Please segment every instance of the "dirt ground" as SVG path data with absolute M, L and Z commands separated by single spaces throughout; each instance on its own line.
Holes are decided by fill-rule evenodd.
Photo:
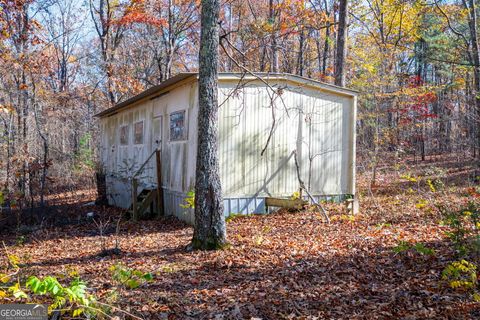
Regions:
M 81 204 L 91 200 L 87 191 L 80 200 L 59 207 L 58 214 L 68 212 L 74 222 L 60 227 L 44 227 L 25 234 L 1 235 L 7 251 L 18 256 L 22 264 L 21 275 L 55 275 L 62 280 L 74 272 L 87 282 L 90 291 L 98 300 L 123 310 L 113 309 L 112 315 L 121 318 L 131 318 L 128 313 L 143 319 L 252 319 L 480 319 L 480 306 L 467 293 L 451 289 L 441 278 L 441 272 L 454 258 L 454 251 L 444 232 L 449 229 L 440 223 L 441 217 L 436 209 L 437 204 L 463 205 L 470 199 L 466 190 L 475 184 L 468 182 L 469 170 L 442 163 L 444 187 L 434 192 L 419 182 L 406 181 L 394 173 L 381 173 L 378 185 L 372 189 L 366 187 L 366 178 L 360 182 L 360 214 L 351 217 L 342 205 L 326 204 L 333 222 L 324 224 L 320 214 L 309 210 L 298 212 L 281 211 L 275 214 L 237 218 L 227 223 L 230 248 L 214 252 L 186 252 L 185 248 L 192 236 L 192 227 L 172 218 L 138 222 L 121 221 L 118 237 L 115 232 L 115 220 L 120 210 Z M 133 290 L 117 287 L 109 269 L 115 263 L 154 274 L 154 279 Z M 413 250 L 398 253 L 393 250 L 401 241 L 434 249 L 434 254 L 421 254 Z M 112 248 L 117 240 L 121 251 L 118 255 L 99 255 L 103 247 Z M 435 175 L 427 172 L 433 165 L 417 168 L 416 174 Z M 86 219 L 87 212 L 94 212 L 95 220 Z M 108 224 L 100 234 L 99 223 Z

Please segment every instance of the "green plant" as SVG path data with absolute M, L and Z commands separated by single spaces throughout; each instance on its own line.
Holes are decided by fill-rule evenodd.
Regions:
M 16 282 L 16 283 L 9 287 L 8 288 L 8 292 L 10 292 L 12 296 L 16 299 L 27 299 L 29 298 L 27 294 L 22 290 L 19 282 Z M 3 293 L 5 295 L 6 295 L 4 291 Z
M 433 255 L 435 254 L 435 250 L 431 248 L 426 247 L 423 243 L 416 243 L 415 245 L 411 245 L 409 242 L 405 241 L 400 241 L 398 245 L 392 249 L 397 254 L 411 250 L 413 250 L 418 253 L 422 255 Z
M 47 297 L 53 301 L 49 306 L 49 310 L 61 309 L 63 313 L 70 313 L 74 318 L 84 314 L 88 316 L 93 316 L 98 309 L 94 307 L 96 300 L 93 296 L 87 293 L 87 288 L 86 283 L 77 278 L 70 282 L 69 286 L 63 286 L 55 277 L 49 276 L 42 279 L 35 276 L 30 276 L 23 285 L 18 281 L 12 283 L 7 287 L 7 291 L 0 290 L 0 297 L 8 297 L 9 295 L 20 302 L 34 302 L 38 301 L 39 297 L 43 296 Z M 2 283 L 6 284 L 10 281 L 10 277 L 3 276 Z
M 420 254 L 425 255 L 433 255 L 435 254 L 435 250 L 431 248 L 426 247 L 425 245 L 421 243 L 416 243 L 412 248 L 417 252 Z
M 110 267 L 110 271 L 112 272 L 112 278 L 122 286 L 128 289 L 135 289 L 145 283 L 153 280 L 153 275 L 150 273 L 145 273 L 139 270 L 129 268 L 122 265 L 118 264 Z
M 413 176 L 408 173 L 400 175 L 400 178 L 408 181 L 411 182 L 417 183 L 419 180 L 420 179 Z
M 51 276 L 47 276 L 42 280 L 35 276 L 30 276 L 26 282 L 26 288 L 30 290 L 33 294 L 40 295 L 46 295 L 53 299 L 53 304 L 49 305 L 51 309 L 55 309 L 64 308 L 67 304 L 71 304 L 68 309 L 72 310 L 72 316 L 75 317 L 85 313 L 91 313 L 92 311 L 89 307 L 95 303 L 94 297 L 88 294 L 86 283 L 81 280 L 77 277 L 66 287 L 62 286 L 56 278 Z
M 392 224 L 390 223 L 380 223 L 375 226 L 377 229 L 390 228 L 392 227 Z
M 265 240 L 263 236 L 264 235 L 258 235 L 254 237 L 254 242 L 256 246 L 260 246 L 264 241 Z
M 301 193 L 298 191 L 295 192 L 291 195 L 290 200 L 297 200 L 301 198 Z
M 181 205 L 180 203 L 180 207 L 185 209 L 194 208 L 195 202 L 195 193 L 193 189 L 189 191 L 184 199 L 184 201 Z
M 480 252 L 480 209 L 478 205 L 471 200 L 466 207 L 459 210 L 451 210 L 442 206 L 439 209 L 443 216 L 442 224 L 450 227 L 450 230 L 446 232 L 446 234 L 453 244 L 459 257 L 463 257 L 472 253 L 476 253 Z
M 76 159 L 78 164 L 77 165 L 77 169 L 81 169 L 82 166 L 85 166 L 89 168 L 93 168 L 95 165 L 93 159 L 94 156 L 93 149 L 90 147 L 92 139 L 91 135 L 88 133 L 82 136 L 79 141 L 79 148 L 75 156 Z
M 70 282 L 68 286 L 62 285 L 56 277 L 51 276 L 47 276 L 42 279 L 35 276 L 23 277 L 18 276 L 21 270 L 21 262 L 19 257 L 13 254 L 8 253 L 6 247 L 5 248 L 8 263 L 0 275 L 0 297 L 5 298 L 13 298 L 16 302 L 28 303 L 49 302 L 49 311 L 56 309 L 61 309 L 62 314 L 69 314 L 73 317 L 77 317 L 84 315 L 90 318 L 95 316 L 100 309 L 96 304 L 96 298 L 88 293 L 86 283 L 81 280 L 76 272 L 74 277 Z
M 162 266 L 160 270 L 163 272 L 167 273 L 171 273 L 175 272 L 175 265 L 173 264 L 168 264 L 163 266 Z
M 417 209 L 423 209 L 427 207 L 428 205 L 428 201 L 424 199 L 420 199 L 416 204 L 417 205 L 415 205 Z
M 17 236 L 16 241 L 15 239 L 16 245 L 18 245 L 19 246 L 24 244 L 26 241 L 26 237 L 23 235 L 19 235 L 21 236 Z
M 392 249 L 393 251 L 394 252 L 398 254 L 409 250 L 410 248 L 410 244 L 408 242 L 404 241 L 400 241 L 399 244 Z
M 477 285 L 477 272 L 476 274 L 477 267 L 472 263 L 465 260 L 457 261 L 451 263 L 443 270 L 442 275 L 442 279 L 448 282 L 450 287 L 454 289 L 473 290 Z

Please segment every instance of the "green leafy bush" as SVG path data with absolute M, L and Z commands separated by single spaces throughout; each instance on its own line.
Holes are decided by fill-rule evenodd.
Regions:
M 435 250 L 431 248 L 426 247 L 425 245 L 421 243 L 416 243 L 412 248 L 418 253 L 422 255 L 433 255 L 435 254 Z
M 145 273 L 139 270 L 129 268 L 125 266 L 118 264 L 119 265 L 114 265 L 109 268 L 112 273 L 112 278 L 118 283 L 122 286 L 128 289 L 135 289 L 145 283 L 153 280 L 153 275 L 150 273 Z
M 36 295 L 46 295 L 53 299 L 53 303 L 48 308 L 57 309 L 68 307 L 67 309 L 72 310 L 72 316 L 75 317 L 85 313 L 86 314 L 92 313 L 92 309 L 88 309 L 95 303 L 94 297 L 88 294 L 86 283 L 76 277 L 67 287 L 62 286 L 56 278 L 51 276 L 44 277 L 43 280 L 35 276 L 30 276 L 26 282 L 26 288 Z
M 96 305 L 96 300 L 93 295 L 87 293 L 87 288 L 86 283 L 80 280 L 77 273 L 68 286 L 62 285 L 55 276 L 47 276 L 42 279 L 35 276 L 24 277 L 18 275 L 22 272 L 20 258 L 13 254 L 7 253 L 7 264 L 0 273 L 0 298 L 6 298 L 21 303 L 38 303 L 47 302 L 50 304 L 49 311 L 61 309 L 62 314 L 68 314 L 74 317 L 82 315 L 89 317 L 94 317 L 100 309 Z
M 414 245 L 412 245 L 408 242 L 404 241 L 400 241 L 398 245 L 391 250 L 397 254 L 412 250 L 422 255 L 433 255 L 435 254 L 435 250 L 431 248 L 426 247 L 423 243 L 417 243 Z
M 476 274 L 477 267 L 472 263 L 465 260 L 452 262 L 444 269 L 442 273 L 442 279 L 448 281 L 450 287 L 454 289 L 460 289 L 469 290 L 474 289 L 477 285 L 477 272 Z
M 466 207 L 459 210 L 450 210 L 444 207 L 439 208 L 443 216 L 442 224 L 443 224 L 451 228 L 446 234 L 453 244 L 459 257 L 463 257 L 472 254 L 476 254 L 480 252 L 480 209 L 478 205 L 471 201 Z
M 86 283 L 77 278 L 70 282 L 69 286 L 63 286 L 54 276 L 48 276 L 41 279 L 35 276 L 30 276 L 23 285 L 18 281 L 12 283 L 8 286 L 6 291 L 0 289 L 0 297 L 5 298 L 13 298 L 16 302 L 29 303 L 46 301 L 40 297 L 45 296 L 50 303 L 49 308 L 49 312 L 60 309 L 63 314 L 71 314 L 74 318 L 83 315 L 91 317 L 95 315 L 97 309 L 95 306 L 96 301 L 94 297 L 87 293 L 87 288 Z M 3 274 L 2 281 L 3 284 L 8 284 L 11 279 Z

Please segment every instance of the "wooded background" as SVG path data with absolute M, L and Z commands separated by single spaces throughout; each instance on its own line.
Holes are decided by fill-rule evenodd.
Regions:
M 284 0 L 229 0 L 221 3 L 220 32 L 220 71 L 257 72 L 286 72 L 341 85 L 343 81 L 335 81 L 335 76 L 344 75 L 346 86 L 360 91 L 357 146 L 360 172 L 371 172 L 371 184 L 375 185 L 377 168 L 410 157 L 416 162 L 453 153 L 460 159 L 480 156 L 480 63 L 476 0 L 447 1 L 433 0 Z M 196 71 L 200 32 L 200 5 L 198 1 L 150 0 L 88 0 L 81 2 L 66 0 L 0 0 L 0 191 L 0 206 L 23 209 L 45 206 L 49 196 L 65 189 L 95 186 L 97 126 L 93 115 L 182 71 Z M 339 52 L 347 55 L 343 70 Z

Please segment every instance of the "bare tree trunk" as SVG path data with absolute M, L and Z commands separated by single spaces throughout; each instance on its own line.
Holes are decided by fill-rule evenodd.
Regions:
M 226 229 L 219 171 L 218 150 L 218 64 L 219 28 L 218 21 L 220 4 L 219 0 L 202 0 L 201 21 L 201 34 L 199 60 L 199 105 L 198 128 L 198 142 L 196 168 L 195 197 L 195 214 L 194 233 L 191 245 L 191 249 L 201 249 L 205 250 L 222 248 L 226 242 Z
M 475 106 L 477 119 L 476 120 L 476 130 L 477 134 L 474 145 L 474 152 L 480 157 L 480 124 L 479 126 L 480 118 L 480 49 L 478 41 L 477 16 L 475 0 L 469 0 L 468 6 L 464 3 L 467 8 L 468 8 L 470 17 L 469 22 L 470 35 L 471 39 L 472 51 L 472 55 L 474 67 L 474 75 L 475 97 Z
M 278 73 L 278 55 L 277 42 L 276 21 L 276 17 L 274 5 L 273 0 L 269 0 L 269 16 L 270 22 L 273 26 L 273 30 L 271 34 L 271 66 L 270 71 L 274 73 Z
M 328 57 L 330 49 L 330 45 L 329 47 L 330 41 L 330 22 L 327 22 L 327 27 L 326 27 L 324 43 L 322 61 L 321 68 L 321 72 L 324 78 L 326 77 L 326 72 L 328 61 Z M 328 17 L 330 17 L 330 13 L 327 1 L 325 0 L 324 2 L 325 8 L 325 12 Z M 320 52 L 319 50 L 319 54 L 320 56 Z
M 330 39 L 330 27 L 329 25 L 326 29 L 324 45 L 323 51 L 322 64 L 322 68 L 321 70 L 324 77 L 327 75 L 326 73 L 328 62 L 328 57 L 330 49 L 329 47 Z
M 335 71 L 335 84 L 338 86 L 345 86 L 345 73 L 346 47 L 347 34 L 348 22 L 348 0 L 339 0 L 339 20 L 337 40 L 336 54 Z
M 303 29 L 300 31 L 299 40 L 299 50 L 297 60 L 297 74 L 301 76 L 303 76 L 304 70 L 304 59 L 305 39 L 305 32 Z

